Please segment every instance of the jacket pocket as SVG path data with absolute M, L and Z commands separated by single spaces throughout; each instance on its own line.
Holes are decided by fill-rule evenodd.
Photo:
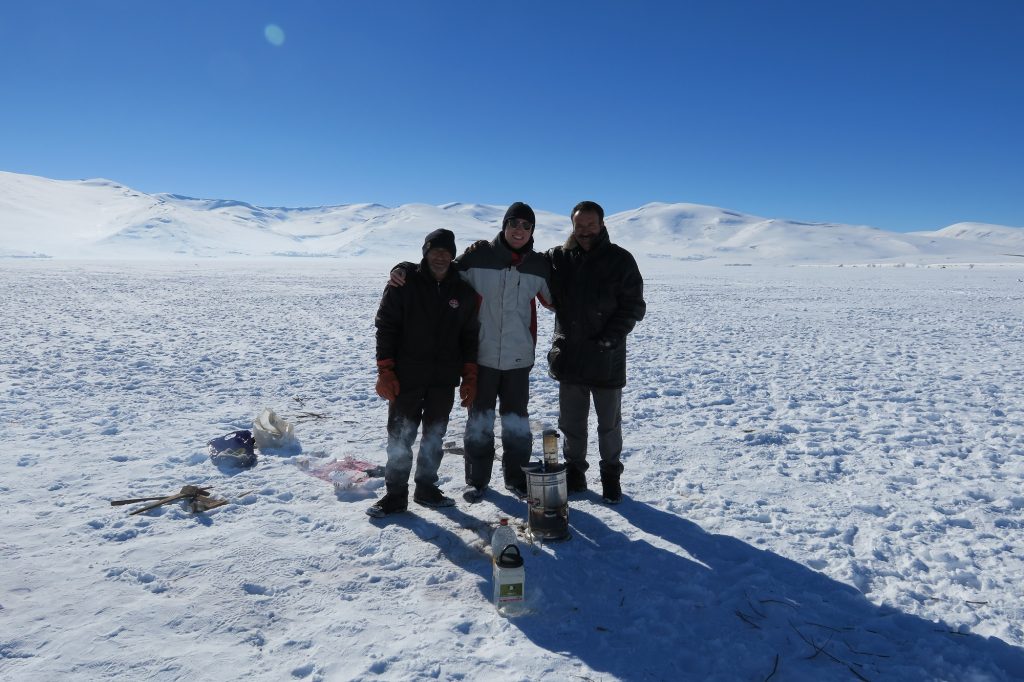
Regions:
M 587 341 L 584 348 L 581 371 L 581 377 L 585 383 L 591 383 L 600 385 L 608 383 L 612 379 L 613 359 L 614 352 L 610 349 L 603 348 L 594 341 Z

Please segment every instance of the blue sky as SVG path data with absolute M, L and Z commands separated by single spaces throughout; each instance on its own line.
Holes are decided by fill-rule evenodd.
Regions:
M 0 18 L 0 169 L 62 179 L 106 177 L 143 191 L 242 200 L 265 206 L 462 201 L 503 205 L 519 199 L 560 214 L 585 197 L 599 201 L 610 214 L 655 201 L 709 204 L 769 217 L 862 224 L 898 231 L 938 228 L 968 220 L 1024 227 L 1024 3 L 1019 0 L 870 0 L 651 2 L 640 0 L 453 1 L 67 0 L 7 0 Z

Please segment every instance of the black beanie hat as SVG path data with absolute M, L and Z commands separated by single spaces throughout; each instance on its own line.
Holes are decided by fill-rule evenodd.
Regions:
M 532 230 L 536 223 L 534 211 L 530 206 L 522 202 L 514 202 L 508 209 L 505 214 L 502 224 L 503 229 L 510 219 L 522 219 L 529 222 Z
M 426 236 L 423 246 L 422 251 L 424 258 L 430 249 L 435 248 L 444 248 L 450 252 L 452 259 L 456 257 L 456 249 L 454 233 L 447 229 L 441 228 L 433 231 Z

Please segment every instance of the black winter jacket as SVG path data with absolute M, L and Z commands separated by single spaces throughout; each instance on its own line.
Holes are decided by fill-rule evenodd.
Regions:
M 476 363 L 479 329 L 476 292 L 451 268 L 443 281 L 437 282 L 424 261 L 409 274 L 405 286 L 385 288 L 375 319 L 377 360 L 394 359 L 396 373 L 402 388 L 416 388 L 459 385 L 463 363 Z
M 643 280 L 635 260 L 628 251 L 610 242 L 606 228 L 602 230 L 592 249 L 588 252 L 579 247 L 571 237 L 564 246 L 556 247 L 547 252 L 552 267 L 550 284 L 556 316 L 554 339 L 548 357 L 550 375 L 559 381 L 601 388 L 622 388 L 626 382 L 626 336 L 645 315 L 646 304 L 643 298 Z

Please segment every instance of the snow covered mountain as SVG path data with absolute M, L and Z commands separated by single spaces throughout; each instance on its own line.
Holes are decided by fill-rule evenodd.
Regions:
M 0 257 L 112 258 L 235 257 L 300 256 L 389 259 L 418 250 L 425 232 L 441 226 L 455 230 L 460 248 L 476 240 L 494 237 L 505 207 L 462 203 L 440 205 L 410 204 L 392 208 L 376 204 L 354 204 L 308 208 L 259 207 L 241 201 L 193 198 L 172 194 L 145 194 L 109 180 L 63 181 L 0 171 Z M 894 233 L 868 227 L 828 223 L 807 223 L 760 217 L 706 205 L 654 203 L 606 217 L 613 240 L 627 246 L 640 258 L 721 263 L 918 263 L 1018 261 L 1024 251 L 1024 229 L 961 222 L 934 232 Z M 538 210 L 537 247 L 546 248 L 562 242 L 569 231 L 569 217 Z
M 651 204 L 611 216 L 606 221 L 613 238 L 631 244 L 633 251 L 653 257 L 693 260 L 709 260 L 721 263 L 866 263 L 904 262 L 918 263 L 1007 260 L 1005 242 L 947 235 L 942 231 L 907 234 L 884 231 L 876 228 L 830 223 L 809 223 L 759 217 L 719 208 L 693 204 Z M 999 228 L 1007 233 L 1024 232 L 1015 228 Z
M 1024 251 L 1024 230 L 1020 229 L 983 223 L 969 222 L 961 222 L 949 226 L 933 233 L 917 233 L 925 235 L 934 235 L 942 237 L 973 242 L 987 243 L 1010 249 L 1016 249 L 1018 254 Z

